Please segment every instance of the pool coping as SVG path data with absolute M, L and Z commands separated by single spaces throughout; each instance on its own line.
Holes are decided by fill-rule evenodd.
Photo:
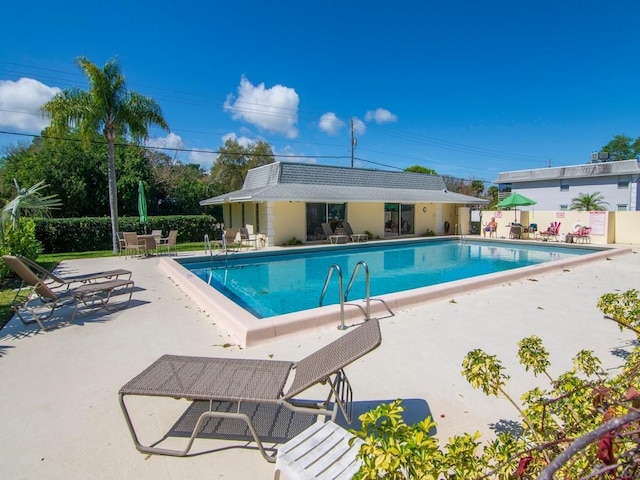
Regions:
M 331 324 L 340 325 L 340 305 L 330 305 L 314 309 L 266 318 L 258 318 L 218 292 L 188 270 L 176 258 L 166 257 L 160 259 L 159 265 L 172 280 L 203 310 L 211 314 L 230 335 L 233 341 L 244 348 L 266 342 L 302 331 L 323 328 Z M 604 260 L 609 257 L 632 253 L 631 247 L 579 245 L 553 243 L 554 247 L 591 249 L 594 253 L 494 273 L 396 293 L 382 295 L 371 299 L 370 312 L 372 317 L 382 318 L 393 316 L 396 311 L 413 307 L 428 302 L 542 274 L 558 271 L 589 262 Z M 347 325 L 364 321 L 367 302 L 363 300 L 345 302 L 344 307 L 344 320 Z M 539 241 L 504 240 L 473 238 L 474 242 L 510 244 L 519 245 L 528 244 L 541 246 Z M 291 250 L 297 251 L 321 248 L 333 248 L 325 245 L 297 247 Z M 451 236 L 428 239 L 414 239 L 422 242 L 430 240 L 438 241 L 459 239 Z M 353 244 L 348 248 L 358 248 L 358 244 Z M 263 254 L 272 253 L 275 246 Z M 233 255 L 244 255 L 240 252 Z

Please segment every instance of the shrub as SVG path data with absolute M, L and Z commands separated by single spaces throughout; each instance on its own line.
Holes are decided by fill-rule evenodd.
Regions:
M 85 217 L 83 218 L 72 218 L 56 219 L 40 218 L 36 220 L 36 236 L 42 243 L 45 253 L 81 252 L 86 251 L 109 250 L 112 246 L 110 217 Z M 178 230 L 178 243 L 203 241 L 204 234 L 208 234 L 211 240 L 222 239 L 222 225 L 216 223 L 215 218 L 207 215 L 182 215 L 178 216 L 150 216 L 146 225 L 146 232 L 156 229 L 160 229 L 166 237 L 170 230 Z M 120 231 L 134 231 L 138 233 L 145 233 L 145 226 L 140 224 L 138 217 L 120 217 L 119 222 Z
M 302 245 L 302 241 L 298 239 L 294 236 L 286 242 L 286 245 L 291 245 L 289 246 L 296 245 Z
M 4 242 L 1 248 L 2 255 L 21 255 L 34 260 L 38 257 L 42 250 L 42 244 L 36 239 L 35 230 L 35 224 L 33 220 L 29 219 L 21 219 L 16 225 L 16 227 L 10 226 L 6 229 L 5 234 Z M 11 271 L 4 262 L 0 262 L 0 278 L 4 279 L 8 277 Z
M 535 376 L 543 375 L 550 382 L 547 389 L 537 387 L 520 396 L 521 405 L 508 393 L 508 378 L 499 359 L 478 349 L 469 352 L 463 362 L 462 374 L 473 387 L 480 389 L 487 395 L 504 397 L 516 408 L 522 419 L 522 430 L 517 433 L 504 433 L 481 448 L 478 434 L 452 437 L 443 449 L 427 433 L 436 425 L 431 418 L 412 426 L 405 425 L 401 415 L 403 408 L 399 400 L 377 408 L 360 416 L 362 429 L 353 433 L 365 441 L 359 452 L 363 464 L 356 478 L 367 479 L 389 478 L 394 479 L 422 478 L 427 479 L 453 479 L 570 478 L 574 479 L 599 478 L 625 479 L 640 478 L 640 440 L 640 347 L 636 346 L 628 356 L 622 369 L 613 377 L 601 370 L 600 361 L 589 350 L 580 351 L 573 359 L 573 368 L 554 379 L 549 374 L 549 355 L 538 337 L 532 336 L 519 341 L 518 357 L 522 365 Z M 598 307 L 622 327 L 630 328 L 640 337 L 638 326 L 640 299 L 637 289 L 618 294 L 605 294 L 599 299 Z

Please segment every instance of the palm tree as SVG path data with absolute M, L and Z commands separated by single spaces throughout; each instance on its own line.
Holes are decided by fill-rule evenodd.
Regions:
M 26 189 L 20 187 L 17 181 L 14 178 L 14 184 L 18 193 L 13 199 L 6 203 L 0 212 L 0 241 L 3 245 L 9 228 L 18 228 L 21 216 L 26 215 L 31 217 L 42 216 L 49 216 L 52 209 L 59 208 L 61 204 L 60 200 L 56 194 L 44 196 L 40 192 L 48 186 L 41 181 Z
M 589 211 L 606 211 L 607 209 L 605 205 L 608 205 L 608 203 L 604 201 L 603 195 L 599 192 L 595 192 L 591 194 L 585 193 L 580 193 L 578 197 L 574 197 L 570 206 L 570 210 Z
M 94 132 L 101 132 L 105 137 L 108 148 L 108 183 L 111 220 L 113 253 L 118 253 L 118 208 L 115 163 L 115 141 L 117 136 L 129 134 L 133 140 L 147 139 L 149 126 L 156 125 L 168 131 L 168 125 L 162 115 L 161 108 L 154 99 L 128 90 L 125 83 L 125 79 L 117 62 L 113 59 L 109 60 L 102 69 L 84 57 L 79 57 L 76 62 L 86 76 L 89 84 L 89 91 L 83 91 L 75 87 L 63 90 L 41 107 L 41 111 L 51 118 L 51 128 L 58 132 L 65 132 L 70 128 L 77 128 L 84 139 L 88 141 Z

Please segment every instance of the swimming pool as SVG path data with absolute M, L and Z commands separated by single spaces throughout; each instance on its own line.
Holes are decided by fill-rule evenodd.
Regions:
M 358 244 L 269 249 L 225 256 L 160 259 L 160 264 L 172 279 L 204 310 L 222 324 L 233 340 L 245 346 L 302 330 L 340 323 L 340 309 L 335 274 L 322 307 L 318 308 L 319 296 L 330 265 L 340 262 L 341 256 L 358 252 L 341 266 L 346 287 L 356 262 L 366 260 L 371 276 L 371 296 L 381 301 L 371 303 L 372 315 L 381 318 L 401 309 L 495 285 L 532 276 L 549 271 L 558 271 L 583 262 L 596 260 L 629 252 L 619 248 L 588 246 L 577 248 L 565 244 L 502 240 L 496 241 L 479 240 L 460 242 L 454 236 L 444 240 L 440 238 L 383 241 Z M 363 318 L 364 302 L 357 299 L 363 297 L 364 275 L 360 271 L 344 309 L 345 319 L 359 322 Z M 426 266 L 432 266 L 431 281 L 418 286 L 407 282 L 415 280 Z M 459 257 L 468 259 L 471 274 L 459 275 L 456 268 Z M 274 301 L 261 306 L 255 304 L 254 299 L 262 300 L 272 294 Z M 423 245 L 433 245 L 439 253 L 428 254 Z M 381 284 L 378 278 L 384 270 L 391 276 Z M 222 285 L 221 292 L 211 287 L 209 283 Z M 281 262 L 288 267 L 280 269 L 276 264 Z M 299 304 L 298 299 L 305 299 L 306 305 Z M 250 273 L 252 264 L 258 268 Z
M 252 256 L 218 257 L 214 260 L 187 262 L 182 265 L 224 295 L 260 319 L 319 307 L 319 299 L 331 265 L 338 265 L 346 287 L 358 262 L 365 262 L 370 274 L 370 294 L 374 297 L 448 282 L 590 253 L 592 250 L 517 244 L 508 244 L 441 240 L 430 242 L 407 242 L 390 244 L 370 243 L 356 249 L 337 246 L 329 248 L 301 251 L 278 252 L 258 257 Z M 340 304 L 338 270 L 328 284 L 322 305 Z M 365 299 L 365 272 L 361 266 L 349 295 L 350 299 Z

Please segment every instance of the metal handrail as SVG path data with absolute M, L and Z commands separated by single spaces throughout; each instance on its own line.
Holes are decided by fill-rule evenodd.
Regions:
M 341 268 L 338 264 L 334 264 L 329 267 L 327 275 L 319 300 L 319 306 L 322 306 L 323 300 L 325 295 L 334 270 L 338 272 L 339 285 L 340 301 L 340 315 L 341 323 L 338 329 L 342 330 L 346 329 L 344 318 L 344 312 L 343 277 Z
M 344 294 L 344 301 L 347 302 L 350 291 L 355 279 L 357 273 L 361 266 L 365 271 L 365 290 L 366 312 L 366 321 L 370 320 L 370 275 L 368 266 L 365 261 L 359 261 L 355 266 L 351 277 Z
M 207 253 L 207 249 L 212 256 L 212 250 L 210 240 L 208 234 L 204 234 L 204 240 L 205 254 Z

